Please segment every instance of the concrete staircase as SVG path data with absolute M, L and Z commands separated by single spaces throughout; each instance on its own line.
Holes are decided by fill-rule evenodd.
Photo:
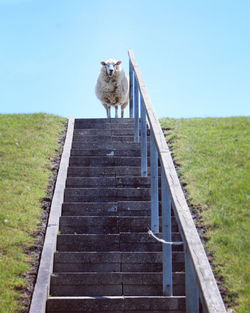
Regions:
M 150 223 L 150 177 L 140 177 L 140 145 L 133 142 L 133 119 L 76 119 L 70 161 L 58 236 L 57 237 L 57 250 L 54 256 L 54 266 L 46 309 L 46 313 L 82 313 L 86 312 L 97 313 L 108 312 L 117 313 L 148 312 L 152 313 L 161 312 L 178 313 L 185 312 L 185 288 L 184 255 L 182 246 L 173 246 L 173 272 L 174 296 L 168 297 L 162 295 L 162 245 L 147 234 Z M 175 220 L 172 216 L 172 227 L 173 241 L 179 241 L 180 237 Z

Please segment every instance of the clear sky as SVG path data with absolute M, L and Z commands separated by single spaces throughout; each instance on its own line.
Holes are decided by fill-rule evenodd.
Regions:
M 43 112 L 56 114 L 67 117 L 106 117 L 105 111 L 95 95 L 95 85 L 100 67 L 100 62 L 111 57 L 122 61 L 123 67 L 128 74 L 128 48 L 133 50 L 143 76 L 158 117 L 213 117 L 250 115 L 250 0 L 93 0 L 0 0 L 0 113 L 24 113 Z

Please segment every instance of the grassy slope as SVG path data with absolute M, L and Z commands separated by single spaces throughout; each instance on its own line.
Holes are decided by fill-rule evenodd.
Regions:
M 0 115 L 0 313 L 19 312 L 21 308 L 18 299 L 20 296 L 17 290 L 23 287 L 26 283 L 21 275 L 29 270 L 28 257 L 24 252 L 26 248 L 34 244 L 34 239 L 32 235 L 38 227 L 42 211 L 41 206 L 41 199 L 45 197 L 50 176 L 51 176 L 51 163 L 50 159 L 56 154 L 55 150 L 59 147 L 59 140 L 66 120 L 60 117 L 43 114 L 33 114 L 25 115 Z
M 161 119 L 162 128 L 171 128 L 167 132 L 167 137 L 173 150 L 174 159 L 180 165 L 178 171 L 182 181 L 186 183 L 190 202 L 193 206 L 202 210 L 202 222 L 207 228 L 207 236 L 209 240 L 207 244 L 208 249 L 214 256 L 214 267 L 218 276 L 222 275 L 226 287 L 232 294 L 236 294 L 239 307 L 235 306 L 237 312 L 245 313 L 250 312 L 249 291 L 249 278 L 250 274 L 249 267 L 250 260 L 249 237 L 250 233 L 249 212 L 250 186 L 250 160 L 249 156 L 250 148 L 249 142 L 250 134 L 250 117 L 236 117 L 238 118 L 204 119 L 182 119 L 178 120 L 168 119 Z

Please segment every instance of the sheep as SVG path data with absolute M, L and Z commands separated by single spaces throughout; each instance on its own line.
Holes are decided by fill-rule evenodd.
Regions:
M 111 107 L 115 107 L 115 117 L 118 118 L 118 106 L 121 105 L 121 117 L 124 118 L 124 110 L 128 103 L 128 91 L 129 89 L 128 78 L 124 72 L 121 67 L 121 61 L 117 61 L 113 59 L 109 59 L 106 61 L 102 61 L 101 64 L 102 65 L 100 73 L 98 77 L 96 86 L 95 90 L 97 98 L 99 99 L 105 108 L 107 113 L 107 118 L 111 118 Z

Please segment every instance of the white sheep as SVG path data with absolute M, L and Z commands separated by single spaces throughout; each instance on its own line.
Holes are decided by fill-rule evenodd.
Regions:
M 121 117 L 124 118 L 124 110 L 128 103 L 128 92 L 129 88 L 128 79 L 125 73 L 121 67 L 121 61 L 117 61 L 112 59 L 108 59 L 107 61 L 101 61 L 102 67 L 100 73 L 97 80 L 96 89 L 95 88 L 97 98 L 101 101 L 103 105 L 106 109 L 107 114 L 107 118 L 111 118 L 111 106 L 115 107 L 115 117 L 118 118 L 118 106 L 121 105 Z

